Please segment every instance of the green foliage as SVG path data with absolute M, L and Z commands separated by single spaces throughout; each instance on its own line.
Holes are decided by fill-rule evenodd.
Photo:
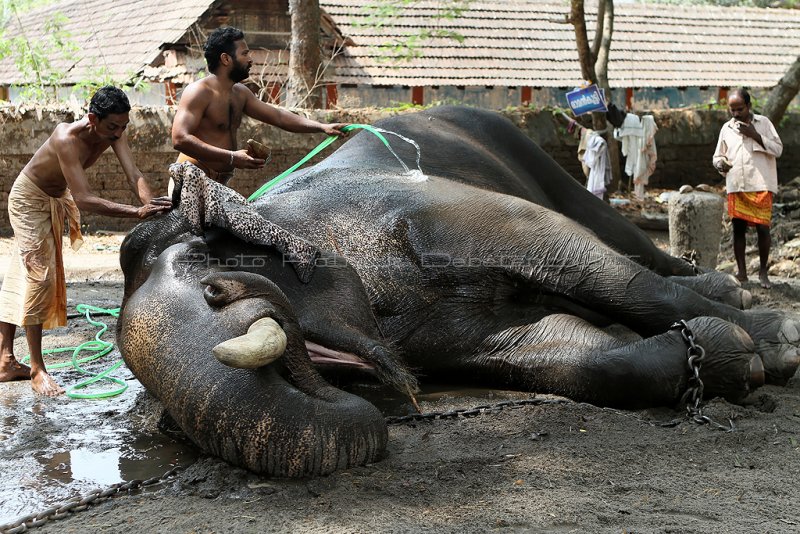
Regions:
M 61 63 L 71 64 L 76 62 L 80 48 L 66 29 L 69 19 L 60 12 L 54 12 L 45 19 L 42 38 L 32 39 L 19 29 L 26 12 L 32 9 L 47 5 L 54 0 L 0 0 L 0 21 L 4 27 L 0 31 L 0 59 L 10 57 L 26 82 L 20 86 L 20 96 L 23 101 L 45 102 L 59 99 L 58 89 L 64 81 L 65 72 L 55 65 Z M 72 87 L 69 94 L 81 100 L 87 100 L 101 86 L 119 84 L 119 77 L 114 77 L 106 65 L 92 65 L 88 70 L 87 76 Z M 146 83 L 131 72 L 124 76 L 124 80 L 135 80 L 133 89 L 146 89 Z
M 413 9 L 415 4 L 419 4 L 423 0 L 376 0 L 374 4 L 366 5 L 365 10 L 367 15 L 364 21 L 357 24 L 357 26 L 368 27 L 388 33 L 392 30 L 401 36 L 395 37 L 387 44 L 379 47 L 382 55 L 380 59 L 384 61 L 397 62 L 408 62 L 423 55 L 421 49 L 425 42 L 437 38 L 451 39 L 458 43 L 462 43 L 465 37 L 458 32 L 444 27 L 434 28 L 425 28 L 416 33 L 405 34 L 405 30 L 395 22 L 405 14 L 406 10 Z M 434 17 L 437 21 L 444 22 L 456 19 L 469 7 L 471 0 L 439 0 L 436 13 Z
M 53 66 L 53 62 L 60 59 L 67 60 L 78 50 L 78 46 L 72 41 L 71 36 L 64 28 L 69 19 L 56 11 L 45 20 L 44 37 L 33 42 L 24 32 L 14 36 L 4 28 L 0 33 L 0 58 L 11 57 L 15 66 L 27 81 L 22 86 L 21 97 L 26 100 L 44 100 L 57 97 L 56 89 L 65 74 Z M 2 14 L 6 21 L 13 29 L 17 23 L 21 26 L 20 11 L 45 3 L 40 1 L 6 0 L 3 4 Z
M 400 112 L 413 110 L 418 111 L 448 105 L 459 105 L 467 107 L 476 107 L 469 104 L 466 104 L 459 100 L 455 99 L 444 99 L 442 100 L 434 100 L 428 103 L 429 104 L 420 105 L 407 102 L 393 102 L 393 105 L 388 107 L 380 108 L 381 111 L 390 112 Z
M 407 102 L 399 102 L 394 104 L 394 105 L 389 107 L 381 108 L 382 111 L 389 112 L 400 112 L 410 110 L 422 110 L 426 108 L 423 106 Z

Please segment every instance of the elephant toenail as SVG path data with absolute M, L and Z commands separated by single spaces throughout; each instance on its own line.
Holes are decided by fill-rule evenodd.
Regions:
M 750 309 L 752 306 L 753 297 L 751 292 L 747 290 L 742 290 L 741 301 L 741 308 L 744 310 Z
M 755 355 L 750 359 L 750 384 L 749 382 L 750 392 L 764 385 L 765 381 L 765 372 L 761 356 Z

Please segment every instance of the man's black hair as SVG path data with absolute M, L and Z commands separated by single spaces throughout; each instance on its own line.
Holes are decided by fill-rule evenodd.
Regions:
M 751 98 L 749 92 L 745 88 L 741 87 L 733 90 L 732 93 L 741 97 L 746 105 L 750 106 L 751 102 Z
M 220 27 L 215 30 L 208 36 L 206 44 L 204 46 L 204 55 L 210 72 L 215 72 L 219 66 L 220 62 L 220 55 L 225 52 L 232 57 L 235 57 L 236 47 L 235 42 L 244 39 L 244 33 L 239 29 L 232 27 Z
M 102 120 L 110 114 L 117 114 L 130 112 L 131 107 L 129 101 L 125 93 L 119 88 L 112 86 L 104 86 L 95 92 L 90 101 L 89 112 L 92 113 Z

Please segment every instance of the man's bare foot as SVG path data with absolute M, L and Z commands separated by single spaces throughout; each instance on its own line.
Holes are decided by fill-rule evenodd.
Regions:
M 748 281 L 748 277 L 746 273 L 740 273 L 742 272 L 735 274 L 736 279 L 741 282 L 746 282 Z
M 762 288 L 769 289 L 771 288 L 771 284 L 768 277 L 768 273 L 765 271 L 760 271 L 759 274 L 759 281 Z
M 53 397 L 57 396 L 65 392 L 64 388 L 60 387 L 48 373 L 44 372 L 41 372 L 31 377 L 32 383 L 32 388 L 35 393 L 42 395 Z
M 0 357 L 0 382 L 4 382 L 18 380 L 26 380 L 30 379 L 30 367 L 27 366 L 18 362 L 13 355 L 4 355 Z

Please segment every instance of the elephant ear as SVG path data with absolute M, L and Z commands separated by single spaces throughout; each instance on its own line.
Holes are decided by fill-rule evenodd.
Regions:
M 255 244 L 274 248 L 284 255 L 287 261 L 291 263 L 299 279 L 306 284 L 310 281 L 320 251 L 313 245 L 266 219 L 251 207 L 243 196 L 229 188 L 207 177 L 201 169 L 189 162 L 171 164 L 170 173 L 179 195 L 178 207 L 183 217 L 188 221 L 193 234 L 203 237 L 205 228 L 211 225 L 223 228 L 242 240 Z

